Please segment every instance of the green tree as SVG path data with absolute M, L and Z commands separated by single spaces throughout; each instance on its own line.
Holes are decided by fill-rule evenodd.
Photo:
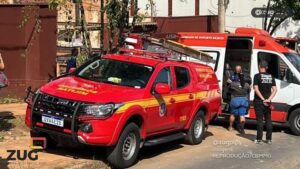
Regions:
M 286 19 L 291 18 L 295 20 L 299 20 L 300 18 L 300 0 L 268 0 L 268 1 L 265 18 L 264 26 L 264 30 L 268 31 L 272 36 L 273 34 L 276 30 Z
M 68 16 L 68 20 L 66 25 L 65 25 L 67 30 L 69 28 L 67 27 L 71 24 L 72 16 L 70 16 L 71 12 L 70 6 L 66 4 L 74 3 L 78 3 L 80 11 L 79 12 L 81 17 L 77 18 L 75 18 L 76 22 L 78 21 L 80 26 L 75 26 L 74 30 L 69 30 L 70 35 L 72 36 L 75 31 L 77 37 L 78 36 L 82 36 L 83 40 L 83 48 L 77 58 L 77 61 L 79 65 L 80 65 L 85 62 L 89 55 L 90 56 L 92 52 L 92 51 L 89 32 L 87 29 L 87 24 L 85 16 L 85 9 L 83 6 L 82 1 L 84 0 L 48 0 L 49 6 L 49 8 L 54 10 L 63 9 L 64 13 Z
M 117 47 L 123 46 L 125 37 L 124 38 L 124 33 L 126 32 L 130 32 L 133 28 L 137 22 L 141 22 L 143 18 L 137 14 L 138 10 L 137 4 L 138 0 L 135 0 L 133 4 L 134 4 L 134 11 L 133 20 L 131 24 L 129 22 L 129 17 L 130 19 L 129 12 L 129 6 L 130 8 L 129 0 L 107 0 L 105 5 L 104 10 L 107 16 L 108 21 L 107 25 L 109 32 L 109 47 L 108 51 L 110 52 L 115 48 L 119 48 Z M 115 38 L 116 39 L 118 39 L 118 43 L 116 47 L 113 47 Z

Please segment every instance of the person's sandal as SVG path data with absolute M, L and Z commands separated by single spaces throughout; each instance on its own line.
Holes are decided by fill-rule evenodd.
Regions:
M 232 131 L 233 129 L 233 127 L 228 127 L 228 131 Z

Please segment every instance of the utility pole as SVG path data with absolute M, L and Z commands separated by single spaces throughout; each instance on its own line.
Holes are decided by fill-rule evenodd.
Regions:
M 100 36 L 100 50 L 103 51 L 104 49 L 104 25 L 105 27 L 104 22 L 104 0 L 101 0 L 100 3 L 100 11 L 101 9 L 100 14 L 101 23 L 100 27 L 101 25 L 100 31 L 101 29 Z
M 218 30 L 220 33 L 224 33 L 225 31 L 225 3 L 224 1 L 226 0 L 218 0 Z

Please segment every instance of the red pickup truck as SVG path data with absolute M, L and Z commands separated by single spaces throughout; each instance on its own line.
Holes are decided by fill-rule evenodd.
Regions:
M 60 142 L 69 140 L 74 143 L 107 147 L 107 158 L 109 163 L 116 168 L 122 168 L 132 166 L 137 160 L 139 151 L 142 146 L 150 146 L 178 139 L 184 139 L 190 144 L 199 144 L 202 140 L 208 124 L 211 119 L 221 112 L 221 102 L 220 91 L 215 73 L 208 65 L 179 60 L 163 56 L 161 52 L 155 52 L 127 49 L 117 54 L 108 54 L 104 56 L 92 59 L 68 75 L 57 79 L 41 87 L 33 96 L 26 113 L 26 124 L 31 130 L 32 137 L 46 137 L 48 145 L 54 145 Z M 170 52 L 166 55 L 170 56 Z

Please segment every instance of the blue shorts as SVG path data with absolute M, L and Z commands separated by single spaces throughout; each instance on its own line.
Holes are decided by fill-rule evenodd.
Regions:
M 239 116 L 243 116 L 247 114 L 248 114 L 249 100 L 245 97 L 235 97 L 237 98 L 233 98 L 230 103 L 230 109 L 232 114 Z

